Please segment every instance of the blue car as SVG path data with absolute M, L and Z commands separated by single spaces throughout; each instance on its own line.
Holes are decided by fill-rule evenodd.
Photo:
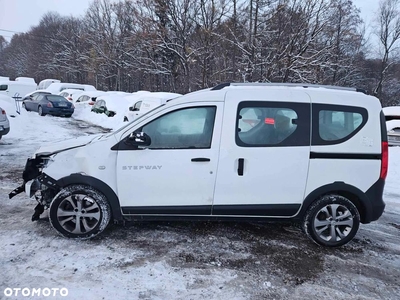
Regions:
M 58 95 L 40 93 L 31 97 L 23 99 L 22 107 L 29 111 L 36 111 L 40 116 L 44 116 L 47 114 L 59 116 L 71 117 L 74 111 L 74 105 L 63 97 Z

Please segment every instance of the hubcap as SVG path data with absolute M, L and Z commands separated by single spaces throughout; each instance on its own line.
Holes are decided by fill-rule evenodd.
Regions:
M 317 235 L 322 239 L 326 241 L 331 241 L 336 242 L 341 240 L 347 236 L 351 231 L 353 227 L 353 216 L 349 210 L 345 206 L 337 204 L 331 204 L 326 206 L 319 210 L 314 219 L 314 228 Z
M 66 198 L 62 201 L 58 207 L 57 212 L 57 219 L 60 225 L 67 231 L 74 234 L 82 234 L 87 233 L 94 229 L 98 224 L 100 220 L 100 209 L 96 202 L 91 198 L 85 195 L 81 194 L 75 194 Z

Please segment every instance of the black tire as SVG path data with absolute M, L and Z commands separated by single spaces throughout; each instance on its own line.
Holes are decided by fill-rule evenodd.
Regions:
M 23 101 L 22 106 L 27 112 L 28 110 L 26 107 L 25 103 Z
M 42 107 L 40 105 L 38 108 L 38 113 L 40 116 L 44 116 L 47 114 L 43 113 Z
M 360 224 L 360 216 L 357 207 L 348 199 L 342 196 L 333 194 L 323 196 L 310 205 L 307 211 L 302 224 L 303 229 L 307 236 L 317 244 L 329 247 L 336 247 L 344 245 L 353 239 L 357 232 Z
M 2 136 L 1 134 L 0 137 L 0 141 L 2 137 Z
M 99 191 L 87 185 L 71 185 L 61 190 L 54 198 L 50 205 L 49 213 L 49 217 L 52 227 L 62 235 L 69 238 L 75 238 L 86 239 L 91 238 L 101 233 L 109 224 L 111 217 L 111 209 L 106 197 Z

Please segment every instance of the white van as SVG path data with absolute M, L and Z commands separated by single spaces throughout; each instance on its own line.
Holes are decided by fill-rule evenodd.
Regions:
M 0 94 L 2 94 L 6 95 L 10 97 L 21 97 L 27 94 L 36 90 L 37 86 L 35 82 L 30 80 L 19 80 L 15 81 L 0 81 Z
M 25 190 L 29 197 L 35 196 L 38 202 L 32 219 L 38 219 L 44 208 L 49 208 L 50 223 L 63 236 L 75 238 L 89 238 L 102 232 L 111 221 L 182 218 L 210 220 L 279 220 L 299 222 L 309 237 L 316 243 L 331 247 L 343 245 L 353 239 L 357 232 L 360 224 L 377 220 L 383 213 L 385 205 L 382 196 L 388 165 L 388 149 L 384 115 L 378 99 L 352 89 L 324 86 L 277 84 L 223 84 L 214 88 L 188 94 L 170 101 L 110 134 L 84 137 L 42 147 L 28 160 L 23 174 L 24 184 L 10 193 L 11 197 Z
M 62 81 L 55 79 L 45 79 L 41 81 L 40 82 L 38 86 L 38 90 L 46 89 L 48 87 L 53 83 L 59 83 Z
M 57 95 L 61 92 L 66 89 L 74 89 L 84 91 L 96 91 L 96 89 L 94 86 L 85 84 L 67 83 L 52 83 L 45 89 L 48 91 L 52 93 L 53 94 L 57 94 Z

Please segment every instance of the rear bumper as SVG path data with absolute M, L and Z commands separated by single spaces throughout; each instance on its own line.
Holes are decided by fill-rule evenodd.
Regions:
M 72 115 L 74 111 L 74 109 L 57 109 L 51 108 L 53 109 L 43 110 L 44 113 L 52 115 L 61 116 L 68 115 Z
M 8 126 L 7 128 L 3 128 L 2 131 L 0 128 L 0 134 L 1 136 L 5 135 L 9 133 L 10 129 Z

